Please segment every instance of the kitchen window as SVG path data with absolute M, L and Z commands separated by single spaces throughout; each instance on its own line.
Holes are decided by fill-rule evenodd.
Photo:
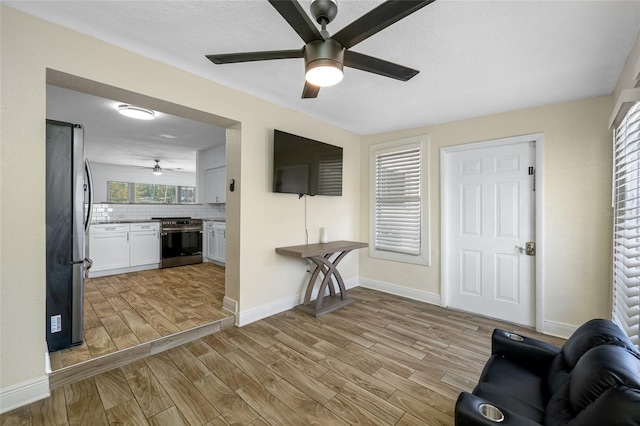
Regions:
M 371 204 L 370 217 L 370 255 L 377 258 L 428 265 L 430 261 L 427 170 L 428 139 L 425 135 L 411 138 L 374 145 L 370 148 L 370 173 L 371 177 L 370 198 Z
M 130 182 L 121 182 L 109 181 L 107 184 L 108 202 L 115 203 L 146 204 L 195 204 L 195 187 L 157 184 L 138 183 Z

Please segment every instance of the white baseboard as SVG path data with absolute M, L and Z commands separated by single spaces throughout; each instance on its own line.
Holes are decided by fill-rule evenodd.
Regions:
M 544 320 L 542 333 L 549 335 L 566 339 L 572 335 L 578 327 L 562 323 Z
M 375 290 L 427 303 L 440 306 L 441 301 L 440 299 L 440 295 L 425 291 L 408 288 L 385 282 L 360 277 L 358 286 Z
M 237 325 L 241 327 L 251 323 L 288 310 L 299 304 L 300 297 L 299 295 L 295 295 L 282 300 L 259 307 L 238 313 L 237 318 Z
M 0 390 L 0 414 L 4 413 L 40 400 L 50 396 L 49 381 L 48 374 L 39 378 L 30 380 L 7 387 Z
M 304 299 L 304 291 L 298 295 L 291 296 L 276 302 L 261 306 L 256 308 L 237 313 L 237 325 L 241 327 L 251 323 L 288 310 L 302 303 Z M 352 278 L 354 279 L 345 280 L 345 287 L 348 289 L 358 286 L 358 278 Z M 316 289 L 313 294 L 317 294 L 317 289 Z
M 439 294 L 408 288 L 385 282 L 360 277 L 345 281 L 345 285 L 347 289 L 360 286 L 361 287 L 375 290 L 439 306 L 441 305 L 441 298 Z M 291 296 L 282 300 L 245 311 L 237 313 L 236 320 L 236 324 L 241 327 L 251 323 L 285 311 L 293 308 L 303 302 L 304 296 L 304 291 L 298 295 Z M 548 335 L 566 339 L 574 333 L 577 327 L 572 325 L 545 320 L 541 332 Z M 222 305 L 228 310 L 237 309 L 237 301 L 226 297 Z M 312 300 L 317 296 L 317 287 L 313 293 Z M 232 302 L 233 308 L 230 307 Z

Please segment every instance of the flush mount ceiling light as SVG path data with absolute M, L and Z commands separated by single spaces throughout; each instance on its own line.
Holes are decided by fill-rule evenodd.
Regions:
M 155 117 L 155 112 L 151 110 L 129 105 L 121 105 L 117 108 L 119 113 L 128 117 L 143 120 L 153 120 Z
M 152 174 L 153 173 L 155 175 L 162 175 L 163 171 L 163 170 L 159 165 L 159 160 L 155 159 L 156 164 L 153 168 Z

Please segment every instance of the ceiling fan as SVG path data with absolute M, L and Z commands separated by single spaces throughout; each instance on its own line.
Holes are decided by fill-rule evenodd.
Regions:
M 292 50 L 264 51 L 205 55 L 215 64 L 224 64 L 278 59 L 305 58 L 305 84 L 301 98 L 316 98 L 321 87 L 331 86 L 342 80 L 344 66 L 361 70 L 407 82 L 420 71 L 350 50 L 355 45 L 436 0 L 388 0 L 345 27 L 331 37 L 326 27 L 337 15 L 337 0 L 314 0 L 311 5 L 311 12 L 321 26 L 320 31 L 304 11 L 297 0 L 268 0 L 271 4 L 298 34 L 306 44 L 300 49 Z
M 155 159 L 155 166 L 151 167 L 142 167 L 140 168 L 147 169 L 152 169 L 152 173 L 155 175 L 162 175 L 163 171 L 175 171 L 175 169 L 170 169 L 162 168 L 159 164 L 160 159 Z
M 153 168 L 153 172 L 151 172 L 155 175 L 161 175 L 163 170 L 159 165 L 159 161 L 161 160 L 156 159 L 155 161 L 156 163 L 154 167 Z

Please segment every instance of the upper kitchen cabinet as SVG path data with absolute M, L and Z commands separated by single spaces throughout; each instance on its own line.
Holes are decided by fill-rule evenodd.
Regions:
M 226 144 L 222 144 L 206 150 L 198 151 L 197 156 L 197 200 L 201 203 L 226 203 Z
M 206 170 L 205 174 L 206 176 L 206 192 L 205 203 L 226 203 L 226 166 Z

